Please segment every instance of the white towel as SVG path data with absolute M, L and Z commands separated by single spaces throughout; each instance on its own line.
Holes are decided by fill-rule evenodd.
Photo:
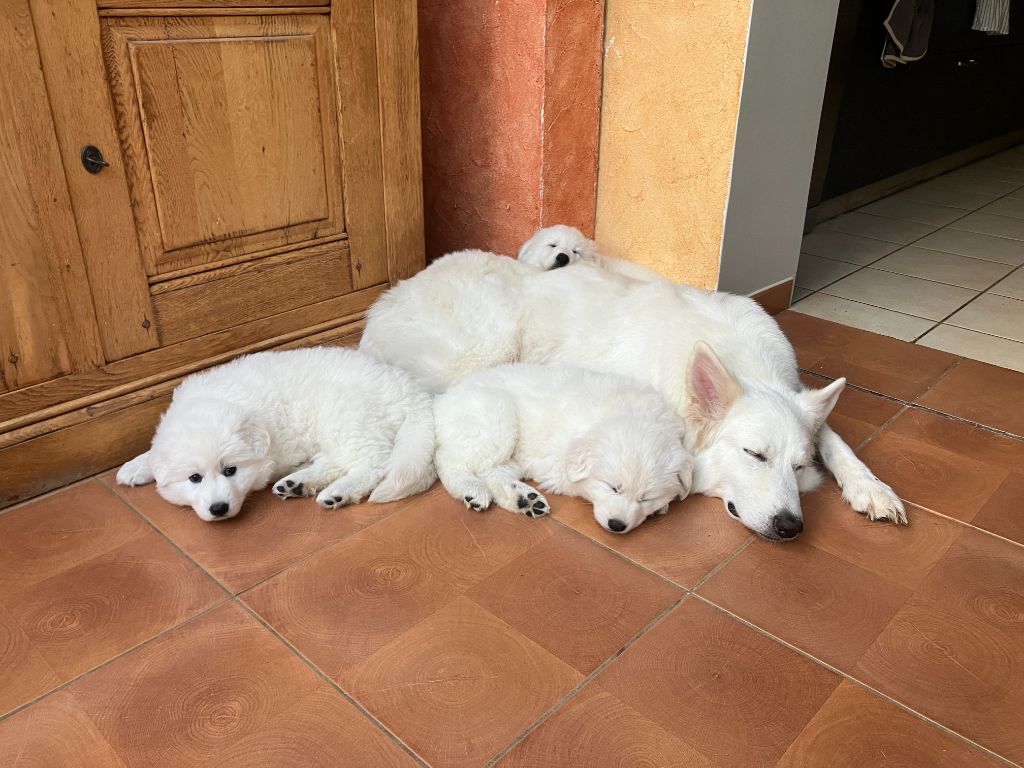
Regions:
M 991 35 L 1009 35 L 1009 14 L 1010 0 L 977 0 L 975 14 L 972 26 L 973 30 L 985 32 Z

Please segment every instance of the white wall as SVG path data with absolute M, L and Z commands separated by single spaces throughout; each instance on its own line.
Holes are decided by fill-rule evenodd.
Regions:
M 720 266 L 718 289 L 748 295 L 796 276 L 797 266 L 816 140 L 839 0 L 753 0 L 752 12 Z

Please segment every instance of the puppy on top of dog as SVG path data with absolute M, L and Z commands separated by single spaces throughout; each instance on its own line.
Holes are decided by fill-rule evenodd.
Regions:
M 174 391 L 172 402 L 158 426 L 150 450 L 123 465 L 117 475 L 118 484 L 138 485 L 156 481 L 158 493 L 170 503 L 192 507 L 201 520 L 212 521 L 235 517 L 250 491 L 262 489 L 275 477 L 274 491 L 281 499 L 316 495 L 319 506 L 332 509 L 368 498 L 373 502 L 393 501 L 425 490 L 437 479 L 433 467 L 434 435 L 432 400 L 405 372 L 352 349 L 322 347 L 246 355 L 227 364 L 189 376 Z
M 478 512 L 494 502 L 505 509 L 535 517 L 548 513 L 549 503 L 538 491 L 520 480 L 530 477 L 545 491 L 583 497 L 593 504 L 596 521 L 609 532 L 627 533 L 653 514 L 663 514 L 673 499 L 686 497 L 692 484 L 693 459 L 683 446 L 684 422 L 654 389 L 628 377 L 570 367 L 521 363 L 504 365 L 465 376 L 435 400 L 436 453 L 435 464 L 441 481 L 450 494 Z
M 565 225 L 556 225 L 539 230 L 521 246 L 517 259 L 520 263 L 546 270 L 557 269 L 577 263 L 588 263 L 620 276 L 643 282 L 648 282 L 666 279 L 657 273 L 639 264 L 607 256 L 601 254 L 596 243 L 586 237 L 576 228 Z

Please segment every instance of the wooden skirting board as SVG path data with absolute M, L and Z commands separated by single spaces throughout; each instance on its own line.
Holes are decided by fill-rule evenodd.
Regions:
M 96 402 L 0 436 L 0 508 L 22 501 L 112 468 L 146 450 L 158 420 L 170 401 L 171 393 L 184 376 L 178 376 L 145 388 Z M 352 346 L 358 343 L 363 325 L 361 317 L 352 321 L 295 339 L 273 340 L 260 348 L 285 349 L 318 345 L 335 345 Z
M 771 316 L 789 308 L 794 286 L 794 278 L 764 289 L 751 295 L 753 299 L 761 305 Z

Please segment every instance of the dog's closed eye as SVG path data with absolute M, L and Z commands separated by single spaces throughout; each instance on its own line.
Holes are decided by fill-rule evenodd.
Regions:
M 744 449 L 744 452 L 758 461 L 763 463 L 767 463 L 767 458 L 763 453 L 759 452 L 749 449 Z

